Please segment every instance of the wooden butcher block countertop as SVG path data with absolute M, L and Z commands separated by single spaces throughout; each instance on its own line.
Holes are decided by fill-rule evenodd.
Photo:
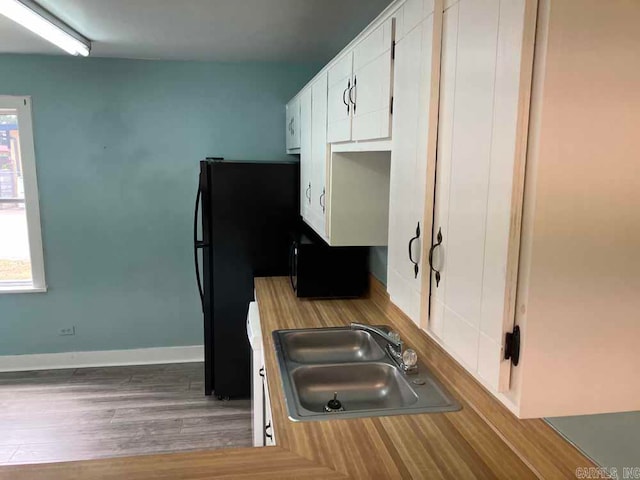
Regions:
M 373 279 L 369 298 L 353 300 L 299 300 L 293 295 L 287 277 L 256 278 L 255 284 L 264 339 L 265 359 L 277 446 L 157 455 L 41 465 L 0 468 L 0 479 L 77 479 L 114 478 L 131 480 L 153 478 L 173 479 L 242 478 L 287 479 L 327 478 L 382 479 L 410 478 L 439 479 L 518 479 L 541 478 L 550 479 L 575 478 L 575 468 L 595 466 L 542 420 L 519 420 L 492 396 L 434 342 L 390 302 L 383 286 Z M 462 410 L 456 412 L 307 422 L 293 422 L 288 419 L 271 332 L 280 329 L 344 326 L 352 322 L 389 325 L 400 334 L 406 345 L 416 350 L 420 359 L 462 405 Z

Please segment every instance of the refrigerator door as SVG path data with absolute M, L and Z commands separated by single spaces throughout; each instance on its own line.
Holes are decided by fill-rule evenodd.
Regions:
M 203 277 L 205 318 L 205 391 L 209 382 L 215 395 L 221 398 L 250 396 L 250 348 L 245 329 L 248 306 L 253 299 L 255 276 L 288 275 L 289 243 L 289 232 L 296 228 L 298 215 L 298 165 L 291 163 L 216 162 L 204 162 L 206 183 L 202 185 L 203 241 L 208 246 L 203 249 Z
M 194 252 L 197 280 L 204 320 L 204 352 L 205 374 L 204 385 L 205 395 L 211 395 L 214 389 L 213 326 L 213 317 L 211 292 L 213 287 L 211 264 L 212 257 L 211 252 L 211 219 L 210 198 L 211 194 L 210 173 L 207 162 L 201 162 L 201 166 L 194 218 Z M 198 218 L 198 206 L 201 211 L 201 230 L 202 240 L 198 240 L 197 222 Z M 202 267 L 200 270 L 198 254 L 199 249 L 201 251 Z

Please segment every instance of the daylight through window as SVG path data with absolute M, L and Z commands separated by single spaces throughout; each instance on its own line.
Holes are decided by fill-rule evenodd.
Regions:
M 0 97 L 0 291 L 43 290 L 45 285 L 44 280 L 37 186 L 29 99 L 24 97 Z

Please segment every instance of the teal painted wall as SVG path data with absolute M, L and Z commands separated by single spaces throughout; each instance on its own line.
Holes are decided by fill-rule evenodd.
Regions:
M 233 64 L 202 62 L 177 62 L 14 55 L 0 55 L 0 94 L 31 95 L 48 294 L 0 294 L 0 355 L 202 344 L 202 320 L 195 282 L 192 253 L 193 206 L 200 158 L 213 154 L 235 159 L 284 160 L 284 105 L 321 66 L 317 65 L 271 64 Z M 58 337 L 59 328 L 76 325 L 76 336 Z

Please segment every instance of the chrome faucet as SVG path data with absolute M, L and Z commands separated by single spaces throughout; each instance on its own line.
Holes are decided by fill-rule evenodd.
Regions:
M 386 351 L 399 368 L 406 374 L 410 374 L 417 373 L 417 357 L 414 351 L 409 348 L 406 352 L 410 354 L 412 364 L 408 365 L 405 360 L 405 354 L 404 345 L 398 333 L 394 332 L 390 332 L 388 333 L 377 327 L 353 322 L 349 325 L 352 330 L 360 330 L 375 334 L 387 342 Z

